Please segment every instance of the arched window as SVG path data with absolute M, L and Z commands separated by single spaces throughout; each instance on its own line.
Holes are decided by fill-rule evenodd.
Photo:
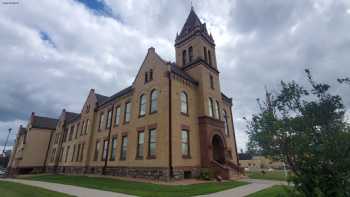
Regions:
M 153 90 L 152 89 L 151 94 L 150 98 L 151 96 L 150 109 L 150 113 L 154 113 L 157 112 L 158 107 L 157 106 L 158 96 L 159 92 L 157 90 Z
M 180 96 L 181 104 L 181 113 L 188 114 L 188 97 L 186 93 L 185 92 L 181 92 Z
M 208 103 L 208 108 L 209 116 L 212 117 L 213 117 L 213 103 L 212 98 L 209 98 Z
M 140 97 L 139 104 L 139 116 L 144 116 L 146 113 L 146 97 L 143 93 Z
M 225 128 L 225 135 L 229 136 L 228 135 L 229 133 L 228 130 L 230 129 L 228 129 L 227 114 L 225 110 L 223 110 L 223 117 Z

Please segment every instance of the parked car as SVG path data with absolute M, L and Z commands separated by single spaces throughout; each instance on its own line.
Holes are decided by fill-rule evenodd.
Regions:
M 0 178 L 3 177 L 5 177 L 7 174 L 7 170 L 5 169 L 0 169 Z

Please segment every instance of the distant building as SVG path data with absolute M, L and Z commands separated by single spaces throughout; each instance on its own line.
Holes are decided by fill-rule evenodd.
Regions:
M 22 127 L 22 124 L 20 127 L 16 137 L 16 141 L 12 152 L 8 166 L 11 173 L 20 173 L 22 174 L 32 172 L 44 172 L 45 168 L 49 145 L 51 137 L 56 127 L 58 120 L 52 118 L 36 116 L 33 112 L 26 128 Z
M 30 133 L 39 133 L 21 128 L 16 145 L 16 155 L 10 166 L 16 168 L 23 166 L 35 166 L 31 162 L 43 166 L 47 172 L 51 172 L 71 174 L 101 174 L 136 177 L 161 180 L 180 179 L 199 176 L 201 169 L 206 168 L 212 169 L 215 174 L 227 179 L 239 175 L 239 165 L 232 113 L 232 99 L 221 92 L 220 79 L 213 36 L 208 33 L 205 23 L 201 22 L 192 8 L 182 29 L 175 39 L 176 62 L 164 61 L 151 46 L 131 86 L 127 87 L 111 96 L 105 96 L 97 93 L 91 89 L 82 108 L 80 113 L 74 113 L 63 110 L 56 125 L 52 125 L 46 133 L 40 134 L 42 141 L 32 141 L 27 137 L 27 144 L 32 143 L 34 147 L 40 146 L 40 151 L 24 153 L 26 146 L 22 143 Z M 32 161 L 26 159 L 31 157 Z
M 283 163 L 279 161 L 274 161 L 263 156 L 253 156 L 247 153 L 241 153 L 239 154 L 240 166 L 250 170 L 255 170 L 270 169 L 283 169 Z

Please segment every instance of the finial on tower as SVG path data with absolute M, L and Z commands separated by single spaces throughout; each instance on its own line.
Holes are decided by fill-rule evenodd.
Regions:
M 191 6 L 191 10 L 193 10 L 193 7 L 192 0 L 190 2 Z

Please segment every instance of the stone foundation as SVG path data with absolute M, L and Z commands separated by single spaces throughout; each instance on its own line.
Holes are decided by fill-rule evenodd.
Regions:
M 164 181 L 179 180 L 187 178 L 198 178 L 201 171 L 199 167 L 180 167 L 174 168 L 173 173 L 173 178 L 170 178 L 169 173 L 169 169 L 160 167 L 107 167 L 105 170 L 105 175 L 114 176 L 125 177 L 140 178 L 154 180 Z M 83 174 L 102 175 L 103 171 L 103 166 L 91 166 L 87 167 L 71 166 L 58 166 L 55 173 L 54 167 L 47 167 L 45 171 L 49 173 L 70 174 Z

